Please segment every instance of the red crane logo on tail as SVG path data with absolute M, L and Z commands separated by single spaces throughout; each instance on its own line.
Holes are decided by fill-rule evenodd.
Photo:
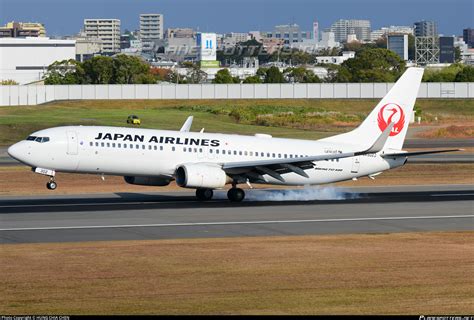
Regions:
M 395 136 L 401 132 L 404 126 L 405 122 L 405 116 L 402 108 L 398 104 L 392 103 L 388 103 L 381 108 L 378 114 L 378 125 L 382 133 L 390 123 L 393 122 L 395 123 L 390 133 L 390 136 Z

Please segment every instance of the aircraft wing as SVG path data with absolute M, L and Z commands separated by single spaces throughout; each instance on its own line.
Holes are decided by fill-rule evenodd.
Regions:
M 463 149 L 445 149 L 441 150 L 430 150 L 424 151 L 408 152 L 388 153 L 382 155 L 382 157 L 387 158 L 403 157 L 414 156 L 422 155 L 427 154 L 431 154 L 448 152 L 463 151 Z
M 308 178 L 308 175 L 303 171 L 314 167 L 312 161 L 319 161 L 344 158 L 357 156 L 372 153 L 376 153 L 382 150 L 386 142 L 393 127 L 394 123 L 390 123 L 389 125 L 368 149 L 342 153 L 333 153 L 303 157 L 276 159 L 260 160 L 244 161 L 224 163 L 221 168 L 229 174 L 244 174 L 259 180 L 264 173 L 278 180 L 283 182 L 285 181 L 281 174 L 284 173 L 293 172 L 301 176 Z

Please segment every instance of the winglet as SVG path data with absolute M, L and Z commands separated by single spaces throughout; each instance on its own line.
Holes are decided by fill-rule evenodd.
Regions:
M 189 116 L 185 122 L 184 123 L 180 130 L 180 132 L 189 132 L 191 128 L 193 120 L 193 116 Z
M 395 123 L 391 122 L 381 134 L 370 148 L 362 152 L 358 152 L 354 154 L 357 155 L 366 154 L 371 153 L 376 153 L 382 150 L 384 147 L 390 135 L 392 129 Z

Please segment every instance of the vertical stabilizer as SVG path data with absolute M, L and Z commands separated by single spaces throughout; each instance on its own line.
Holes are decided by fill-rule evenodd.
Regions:
M 401 150 L 403 145 L 418 92 L 424 70 L 423 68 L 408 68 L 384 97 L 377 105 L 359 127 L 350 132 L 320 140 L 320 141 L 351 144 L 366 145 L 370 143 L 384 131 L 390 123 L 394 123 L 387 142 L 384 149 L 392 149 Z

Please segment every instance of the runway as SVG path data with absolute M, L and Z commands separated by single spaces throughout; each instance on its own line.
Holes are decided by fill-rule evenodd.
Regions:
M 248 200 L 237 204 L 226 201 L 224 192 L 216 192 L 215 200 L 203 203 L 198 201 L 189 193 L 117 194 L 101 194 L 97 195 L 0 198 L 0 243 L 62 242 L 69 241 L 126 240 L 226 237 L 290 235 L 403 232 L 420 231 L 451 231 L 474 230 L 474 186 L 456 185 L 436 185 L 432 186 L 366 187 L 346 189 L 326 188 L 290 190 L 247 190 Z M 297 199 L 314 199 L 303 201 L 290 200 Z

